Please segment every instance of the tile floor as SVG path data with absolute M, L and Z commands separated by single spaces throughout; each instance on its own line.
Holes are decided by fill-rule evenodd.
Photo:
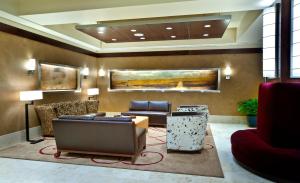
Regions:
M 65 182 L 76 183 L 123 183 L 148 183 L 152 182 L 159 183 L 194 183 L 199 182 L 204 183 L 208 182 L 245 183 L 256 182 L 254 183 L 269 182 L 269 181 L 255 175 L 240 167 L 233 159 L 230 149 L 230 135 L 237 130 L 246 128 L 246 125 L 240 124 L 232 124 L 210 123 L 214 137 L 225 178 L 204 177 L 200 176 L 185 175 L 166 173 L 132 170 L 87 166 L 62 164 L 34 161 L 0 158 L 0 183 L 61 183 Z

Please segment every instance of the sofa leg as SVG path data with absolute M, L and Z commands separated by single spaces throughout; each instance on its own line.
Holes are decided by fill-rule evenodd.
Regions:
M 55 158 L 59 158 L 61 154 L 61 151 L 57 151 L 54 155 Z
M 131 157 L 131 164 L 134 164 L 136 160 L 136 156 L 132 156 L 134 157 Z

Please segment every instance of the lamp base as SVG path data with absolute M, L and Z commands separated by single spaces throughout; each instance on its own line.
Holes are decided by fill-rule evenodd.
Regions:
M 34 144 L 44 141 L 44 139 L 39 139 L 35 140 L 29 140 L 30 144 Z

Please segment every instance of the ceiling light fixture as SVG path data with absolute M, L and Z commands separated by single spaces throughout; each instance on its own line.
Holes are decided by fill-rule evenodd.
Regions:
M 208 34 L 203 34 L 204 37 L 208 37 L 210 35 Z
M 147 38 L 143 37 L 140 37 L 141 40 L 145 40 Z
M 98 31 L 99 34 L 104 34 L 104 31 Z
M 112 37 L 112 41 L 117 41 L 117 39 L 113 38 Z
M 177 37 L 175 35 L 171 35 L 173 36 L 169 36 L 174 39 L 175 38 Z
M 170 27 L 166 27 L 166 30 L 172 30 L 174 28 Z
M 210 28 L 212 26 L 209 24 L 203 26 L 206 28 Z
M 135 33 L 134 36 L 139 37 L 143 37 L 145 35 L 142 33 Z
M 134 29 L 129 30 L 132 32 L 136 32 L 138 30 Z

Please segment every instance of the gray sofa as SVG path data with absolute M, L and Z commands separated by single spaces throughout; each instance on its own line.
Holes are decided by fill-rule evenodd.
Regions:
M 133 163 L 142 150 L 146 148 L 146 129 L 137 127 L 131 118 L 126 118 L 122 117 L 118 118 L 112 117 L 95 117 L 83 116 L 81 119 L 80 116 L 70 116 L 72 117 L 61 116 L 60 119 L 53 119 L 53 124 L 54 132 L 57 148 L 56 158 L 60 156 L 61 152 L 69 152 L 89 154 L 103 155 L 127 157 L 130 157 L 132 162 Z
M 171 111 L 171 103 L 170 103 L 167 101 L 131 101 L 130 108 L 129 106 L 129 111 L 120 113 L 123 115 L 125 115 L 132 116 L 130 115 L 139 116 L 148 116 L 149 118 L 149 125 L 156 126 L 166 126 L 167 116 L 170 115 Z

